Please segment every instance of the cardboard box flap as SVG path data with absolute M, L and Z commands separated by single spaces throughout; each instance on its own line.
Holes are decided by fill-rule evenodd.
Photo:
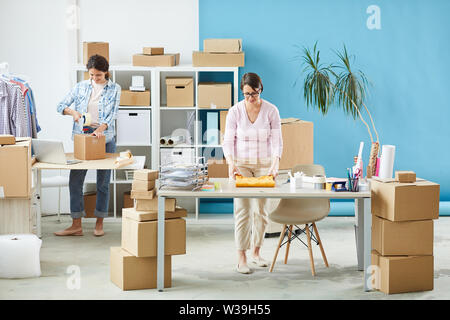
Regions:
M 193 82 L 193 78 L 166 78 L 166 85 L 169 86 L 187 86 L 191 83 Z
M 215 86 L 219 87 L 226 86 L 230 86 L 231 88 L 231 83 L 229 82 L 202 82 L 197 85 L 202 86 Z
M 308 123 L 309 121 L 302 120 L 297 118 L 286 118 L 284 119 L 280 119 L 282 125 L 291 124 L 304 123 Z
M 387 184 L 391 185 L 394 187 L 400 187 L 421 186 L 428 186 L 437 185 L 439 184 L 420 178 L 416 178 L 416 182 L 404 183 L 398 181 L 393 178 L 386 178 L 372 177 L 373 180 L 376 181 Z
M 221 53 L 238 52 L 242 51 L 242 39 L 224 38 L 219 38 L 217 39 L 204 39 L 204 51 L 207 52 Z

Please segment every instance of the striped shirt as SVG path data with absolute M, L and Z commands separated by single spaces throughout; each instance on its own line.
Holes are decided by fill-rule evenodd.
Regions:
M 10 134 L 19 137 L 26 137 L 30 136 L 29 129 L 29 120 L 28 113 L 26 109 L 25 101 L 20 87 L 5 80 L 0 79 L 0 134 Z

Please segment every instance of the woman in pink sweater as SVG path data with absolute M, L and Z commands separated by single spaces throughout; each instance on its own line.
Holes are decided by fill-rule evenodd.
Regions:
M 256 177 L 266 175 L 277 176 L 283 145 L 281 131 L 281 123 L 278 108 L 260 97 L 263 87 L 260 77 L 254 73 L 245 73 L 241 81 L 241 89 L 245 98 L 229 109 L 226 121 L 226 126 L 223 144 L 223 151 L 229 167 L 229 177 L 234 179 L 236 173 L 245 177 Z M 238 262 L 236 270 L 241 273 L 247 274 L 252 272 L 247 263 L 246 251 L 252 248 L 249 260 L 255 265 L 261 267 L 267 267 L 269 263 L 260 256 L 260 249 L 264 239 L 265 228 L 268 222 L 268 215 L 265 208 L 266 198 L 251 199 L 235 198 L 234 203 L 235 227 L 235 239 L 238 252 Z M 256 202 L 256 210 L 252 210 L 252 205 Z

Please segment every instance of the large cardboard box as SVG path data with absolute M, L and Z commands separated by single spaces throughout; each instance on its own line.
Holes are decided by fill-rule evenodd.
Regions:
M 88 192 L 83 195 L 84 205 L 84 210 L 86 214 L 85 218 L 96 218 L 95 214 L 96 204 L 96 192 Z
M 154 180 L 158 179 L 158 170 L 142 169 L 138 170 L 135 170 L 133 173 L 133 178 L 139 180 Z
M 31 138 L 17 138 L 15 144 L 11 145 L 0 145 L 0 198 L 31 198 L 31 181 L 32 177 L 31 172 Z
M 219 114 L 220 136 L 220 144 L 223 144 L 224 134 L 225 136 L 226 122 L 226 118 L 228 114 L 228 111 L 226 110 L 224 111 L 220 111 Z
M 100 55 L 106 58 L 106 59 L 109 63 L 109 43 L 107 42 L 83 42 L 83 64 L 87 64 L 88 61 L 90 57 L 96 54 Z
M 144 47 L 143 50 L 143 54 L 148 55 L 163 55 L 164 53 L 164 47 Z
M 147 191 L 151 190 L 155 188 L 155 180 L 138 180 L 134 179 L 132 182 L 132 190 L 135 191 Z
M 208 159 L 208 176 L 211 178 L 228 178 L 228 164 L 227 164 L 225 159 L 221 160 L 213 159 Z
M 122 214 L 122 238 L 121 247 L 138 257 L 153 257 L 157 256 L 157 220 L 147 221 L 138 221 L 127 215 L 127 209 L 123 209 Z M 177 218 L 173 219 L 165 219 L 165 255 L 178 255 L 186 253 L 186 221 L 181 218 Z
M 433 220 L 394 222 L 374 216 L 372 216 L 372 249 L 375 250 L 384 256 L 407 255 L 433 255 Z
M 176 54 L 150 55 L 142 54 L 137 54 L 133 55 L 132 60 L 132 66 L 147 66 L 151 67 L 162 66 L 174 66 L 179 64 L 180 56 L 179 52 Z
M 415 292 L 420 291 L 433 290 L 434 280 L 434 265 L 433 256 L 392 256 L 386 257 L 373 250 L 371 255 L 372 261 L 372 265 L 378 267 L 374 274 L 372 284 L 374 288 L 388 294 L 398 293 Z
M 203 52 L 218 53 L 237 53 L 242 51 L 242 39 L 204 39 L 203 44 Z
M 192 60 L 192 65 L 195 67 L 213 67 L 217 66 L 222 67 L 243 67 L 245 64 L 245 52 L 233 53 L 212 53 L 196 51 L 193 51 Z
M 439 199 L 440 185 L 423 179 L 419 179 L 414 183 L 403 183 L 397 182 L 393 179 L 372 179 L 371 184 L 371 208 L 372 214 L 383 218 L 392 221 L 426 220 L 431 219 L 438 219 L 439 215 Z
M 134 206 L 134 201 L 131 197 L 131 193 L 129 190 L 128 192 L 124 192 L 123 199 L 123 208 L 133 208 Z
M 172 77 L 166 78 L 167 96 L 167 107 L 187 107 L 194 106 L 194 82 L 193 78 L 189 77 Z
M 280 170 L 291 169 L 298 164 L 313 164 L 314 162 L 313 156 L 314 150 L 313 122 L 305 121 L 293 118 L 289 118 L 287 119 L 281 119 L 281 126 L 283 142 L 283 149 L 279 167 Z
M 113 283 L 123 290 L 153 289 L 157 287 L 157 257 L 136 257 L 120 247 L 110 247 L 110 278 Z M 172 275 L 171 256 L 166 255 L 164 258 L 164 287 L 171 287 Z
M 148 191 L 141 191 L 131 190 L 131 195 L 129 196 L 133 199 L 153 199 L 156 195 L 156 190 L 155 188 Z
M 15 136 L 11 135 L 0 135 L 0 145 L 11 145 L 15 144 Z
M 198 83 L 198 107 L 205 108 L 231 108 L 231 83 L 209 82 Z
M 145 211 L 138 211 L 133 208 L 123 208 L 122 211 L 122 217 L 127 217 L 140 222 L 145 221 L 150 221 L 157 220 L 158 216 L 158 212 L 153 210 Z M 187 210 L 178 206 L 177 206 L 174 212 L 165 211 L 165 219 L 170 219 L 187 217 Z
M 104 159 L 106 156 L 106 143 L 105 136 L 98 137 L 90 135 L 84 134 L 78 134 L 74 136 L 74 158 L 82 160 L 93 160 Z
M 142 92 L 126 90 L 122 90 L 121 92 L 120 101 L 120 105 L 123 106 L 150 106 L 151 102 L 150 97 L 150 91 L 147 90 Z
M 157 211 L 158 209 L 158 197 L 154 197 L 153 199 L 136 199 L 135 204 L 135 209 L 139 211 Z M 165 198 L 165 211 L 172 212 L 174 212 L 176 207 L 176 199 L 174 198 Z

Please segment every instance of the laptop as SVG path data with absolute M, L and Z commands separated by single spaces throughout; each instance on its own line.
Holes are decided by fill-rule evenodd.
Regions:
M 53 140 L 37 139 L 32 139 L 32 147 L 37 160 L 37 161 L 46 163 L 59 164 L 67 164 L 67 165 L 79 163 L 82 161 L 80 160 L 67 160 L 65 155 L 62 141 Z

